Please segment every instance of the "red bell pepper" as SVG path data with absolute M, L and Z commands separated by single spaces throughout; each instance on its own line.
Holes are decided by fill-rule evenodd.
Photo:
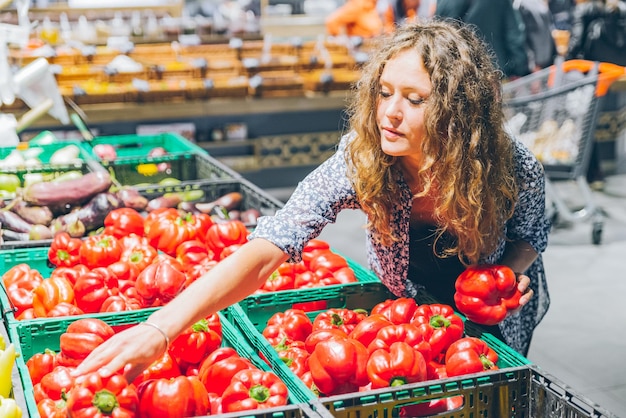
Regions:
M 289 275 L 285 275 L 281 274 L 277 269 L 266 280 L 260 289 L 264 291 L 270 292 L 286 290 L 294 289 L 294 277 Z
M 35 354 L 25 362 L 27 368 L 33 385 L 39 383 L 43 376 L 44 376 L 53 370 L 56 366 L 56 353 L 49 349 L 47 349 L 42 352 Z
M 143 270 L 136 279 L 135 286 L 139 295 L 150 305 L 155 306 L 167 303 L 171 300 L 181 291 L 186 280 L 185 274 L 176 268 L 171 262 L 162 261 L 150 265 Z
M 37 410 L 41 418 L 67 418 L 68 415 L 65 400 L 54 400 L 47 398 L 37 403 Z
M 198 377 L 209 393 L 215 393 L 221 396 L 228 385 L 230 384 L 233 377 L 237 372 L 254 367 L 250 360 L 241 357 L 235 349 L 230 347 L 220 347 L 207 356 L 201 363 L 198 373 Z
M 153 261 L 158 254 L 158 250 L 151 245 L 146 237 L 139 236 L 135 234 L 132 234 L 120 239 L 119 241 L 122 247 L 122 252 L 120 256 L 120 261 L 128 262 L 137 266 L 137 268 L 140 272 L 153 262 Z
M 75 379 L 72 375 L 73 368 L 57 365 L 53 370 L 42 377 L 39 383 L 34 385 L 33 390 L 35 401 L 38 403 L 44 399 L 51 399 L 55 401 L 61 400 L 71 389 L 75 383 Z
M 125 378 L 120 374 L 114 374 L 106 378 L 101 377 L 97 371 L 77 378 L 75 385 L 69 393 L 66 406 L 69 418 L 102 418 L 111 416 L 129 418 L 135 417 L 138 403 L 138 395 L 134 385 L 129 385 Z
M 456 314 L 453 308 L 449 305 L 432 303 L 434 304 L 422 304 L 416 310 L 411 324 L 417 327 L 420 332 L 424 335 L 426 340 L 430 344 L 433 358 L 447 349 L 451 343 L 462 337 L 464 332 L 464 323 L 462 318 Z
M 304 341 L 312 331 L 313 325 L 310 319 L 304 311 L 295 309 L 287 309 L 286 311 L 273 314 L 268 320 L 262 334 L 272 346 L 280 344 L 285 338 L 289 340 Z
M 139 417 L 191 417 L 207 415 L 210 411 L 209 397 L 206 389 L 197 377 L 193 376 L 179 376 L 174 378 L 151 379 L 141 383 L 137 388 L 139 399 Z
M 155 361 L 145 369 L 144 369 L 140 375 L 136 377 L 133 383 L 137 386 L 143 382 L 151 379 L 174 378 L 183 375 L 175 359 L 174 359 L 167 350 L 159 359 Z
M 217 257 L 220 257 L 221 252 L 227 247 L 238 244 L 242 244 L 247 242 L 249 233 L 245 224 L 239 220 L 228 220 L 224 222 L 215 223 L 208 228 L 205 237 L 205 241 L 208 248 L 214 252 Z
M 60 317 L 64 317 L 85 314 L 80 308 L 73 304 L 65 302 L 60 302 L 47 312 L 47 318 Z
M 42 281 L 40 285 L 33 291 L 33 308 L 36 317 L 47 317 L 50 310 L 51 310 L 57 305 L 63 302 L 70 304 L 74 304 L 75 300 L 75 295 L 73 287 L 69 281 L 60 276 L 55 276 Z
M 196 365 L 206 358 L 206 356 L 221 346 L 222 342 L 220 319 L 218 315 L 214 314 L 207 318 L 200 320 L 182 332 L 172 341 L 169 351 L 178 363 Z
M 358 340 L 367 347 L 375 338 L 379 330 L 385 327 L 394 324 L 382 314 L 373 314 L 368 316 L 358 323 L 350 333 L 350 337 Z
M 451 377 L 492 370 L 497 370 L 498 354 L 484 341 L 475 337 L 464 337 L 451 344 L 446 352 L 445 361 L 447 375 Z
M 99 313 L 104 302 L 108 297 L 118 293 L 118 281 L 108 268 L 102 267 L 98 267 L 78 277 L 74 286 L 74 290 L 77 306 L 86 313 Z
M 99 345 L 114 335 L 115 331 L 105 322 L 96 318 L 80 318 L 70 324 L 65 331 L 60 337 L 60 352 L 57 358 L 58 363 L 67 366 L 76 366 Z
M 300 377 L 309 370 L 308 364 L 309 352 L 305 348 L 298 346 L 289 346 L 284 348 L 279 346 L 277 349 L 277 354 L 280 360 L 284 362 L 291 371 L 298 377 Z
M 354 339 L 335 337 L 316 343 L 313 353 L 309 356 L 309 366 L 314 383 L 321 393 L 329 396 L 357 391 L 359 387 L 365 385 L 369 382 L 366 367 L 369 356 L 367 349 L 363 344 Z
M 372 384 L 370 388 L 374 389 L 424 381 L 427 379 L 427 366 L 426 361 L 420 351 L 405 342 L 400 341 L 393 343 L 387 347 L 374 350 L 371 354 L 367 362 L 367 374 Z
M 197 214 L 188 213 L 183 215 L 176 209 L 170 208 L 170 210 L 163 211 L 158 216 L 146 218 L 144 223 L 145 227 L 145 235 L 152 246 L 171 256 L 176 257 L 176 248 L 182 243 L 186 241 L 204 238 L 207 231 L 213 222 L 209 215 L 201 213 Z
M 122 248 L 117 238 L 110 235 L 100 234 L 87 237 L 82 243 L 80 250 L 80 262 L 91 269 L 98 267 L 105 267 L 119 260 L 122 252 Z
M 121 312 L 138 310 L 143 308 L 144 306 L 142 302 L 139 299 L 126 296 L 127 295 L 119 294 L 117 295 L 112 295 L 105 299 L 100 308 L 100 312 Z
M 15 316 L 18 317 L 25 311 L 32 308 L 34 295 L 33 291 L 43 282 L 43 277 L 39 271 L 31 268 L 27 263 L 20 263 L 7 270 L 2 276 L 3 283 L 10 301 L 14 309 Z
M 393 324 L 401 324 L 410 323 L 418 306 L 416 301 L 412 298 L 402 297 L 394 299 L 389 299 L 378 304 L 371 309 L 371 314 L 382 314 L 388 318 Z
M 519 307 L 521 293 L 518 289 L 518 285 L 516 275 L 509 267 L 501 265 L 474 265 L 466 268 L 464 272 L 459 275 L 455 283 L 454 301 L 459 311 L 472 321 L 484 325 L 494 325 L 500 323 L 506 316 L 508 312 Z
M 288 389 L 284 382 L 274 373 L 257 369 L 247 369 L 238 372 L 233 378 L 231 383 L 224 391 L 221 404 L 223 413 L 262 409 L 274 408 L 286 405 L 288 401 Z
M 349 335 L 356 326 L 367 316 L 365 312 L 359 309 L 337 308 L 332 308 L 318 314 L 313 321 L 313 330 L 337 328 Z
M 66 279 L 74 286 L 78 277 L 90 270 L 88 267 L 82 264 L 78 264 L 71 267 L 57 267 L 50 273 L 50 277 L 61 276 Z
M 48 260 L 54 265 L 58 267 L 71 267 L 80 263 L 80 249 L 82 245 L 82 240 L 79 238 L 73 238 L 66 232 L 59 232 L 54 235 L 48 251 Z
M 304 341 L 304 348 L 311 354 L 314 350 L 316 345 L 321 342 L 329 339 L 335 337 L 344 338 L 348 338 L 348 334 L 346 334 L 343 330 L 336 328 L 330 328 L 328 329 L 322 329 L 313 331 Z
M 369 353 L 373 353 L 377 349 L 387 349 L 395 342 L 404 342 L 421 352 L 427 362 L 433 358 L 430 345 L 418 328 L 411 324 L 399 324 L 384 327 L 379 330 L 376 336 L 368 346 L 367 348 Z
M 204 242 L 198 239 L 182 242 L 176 249 L 176 258 L 182 265 L 185 271 L 189 270 L 194 265 L 198 264 L 207 258 L 213 259 L 214 254 L 210 252 Z
M 112 210 L 107 215 L 104 220 L 104 234 L 111 235 L 119 239 L 124 237 L 132 233 L 142 236 L 144 233 L 144 218 L 138 211 L 132 208 L 125 207 Z

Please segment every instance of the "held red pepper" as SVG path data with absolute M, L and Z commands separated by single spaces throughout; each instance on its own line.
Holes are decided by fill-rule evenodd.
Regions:
M 328 396 L 338 394 L 353 392 L 369 382 L 366 366 L 369 355 L 366 347 L 358 341 L 350 338 L 332 337 L 316 344 L 315 348 L 309 358 L 309 366 L 314 383 L 320 392 Z
M 451 377 L 497 369 L 498 354 L 484 341 L 475 337 L 464 337 L 451 344 L 446 352 L 445 361 L 447 376 Z
M 196 376 L 177 376 L 179 377 L 168 379 L 153 379 L 143 382 L 136 388 L 139 396 L 139 417 L 186 417 L 203 416 L 208 414 L 210 408 L 208 392 Z
M 92 372 L 77 379 L 76 384 L 69 393 L 66 406 L 69 418 L 102 418 L 111 416 L 122 418 L 131 418 L 136 416 L 136 411 L 138 403 L 138 397 L 136 389 L 134 385 L 129 385 L 125 378 L 120 374 L 114 374 L 106 378 L 101 377 L 98 372 Z
M 82 245 L 82 240 L 79 238 L 73 238 L 66 232 L 58 232 L 53 238 L 48 251 L 48 260 L 54 265 L 58 267 L 71 267 L 80 263 L 80 249 Z
M 226 413 L 231 412 L 272 408 L 283 406 L 287 404 L 288 398 L 288 389 L 284 382 L 274 373 L 257 369 L 247 369 L 239 372 L 234 376 L 232 382 L 224 391 L 222 398 L 222 411 Z
M 464 324 L 462 318 L 456 314 L 453 308 L 449 305 L 433 303 L 435 304 L 422 304 L 416 310 L 411 324 L 417 327 L 430 345 L 433 358 L 447 349 L 451 343 L 457 340 L 463 336 L 464 328 Z
M 384 348 L 378 349 L 371 353 L 367 363 L 367 374 L 372 384 L 371 389 L 397 386 L 410 383 L 425 381 L 427 378 L 427 366 L 426 361 L 421 353 L 409 344 L 400 341 L 392 343 L 388 348 Z
M 494 325 L 500 323 L 506 316 L 509 311 L 518 308 L 521 294 L 517 287 L 516 275 L 509 267 L 500 265 L 474 265 L 466 268 L 464 272 L 459 275 L 455 283 L 456 290 L 454 298 L 458 310 L 470 320 L 483 325 Z

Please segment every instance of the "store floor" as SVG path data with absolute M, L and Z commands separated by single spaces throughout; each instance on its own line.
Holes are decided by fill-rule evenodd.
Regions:
M 592 244 L 591 221 L 574 222 L 571 226 L 556 228 L 551 233 L 549 246 L 544 254 L 544 261 L 551 294 L 551 307 L 535 333 L 528 357 L 531 362 L 559 380 L 573 392 L 587 399 L 587 404 L 594 403 L 620 417 L 626 417 L 626 309 L 623 304 L 626 286 L 626 193 L 616 196 L 603 192 L 594 192 L 592 201 L 600 206 L 606 214 L 600 246 Z M 320 238 L 327 240 L 332 247 L 365 266 L 365 235 L 361 227 L 364 219 L 362 213 L 355 211 L 345 211 L 340 214 L 336 223 L 326 227 Z M 581 200 L 579 190 L 574 184 L 565 183 L 556 185 L 557 192 L 572 209 L 588 203 Z M 280 199 L 285 200 L 290 194 L 289 189 L 268 190 Z

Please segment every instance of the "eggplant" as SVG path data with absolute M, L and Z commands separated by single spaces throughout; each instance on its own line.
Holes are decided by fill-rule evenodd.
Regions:
M 227 212 L 234 210 L 239 209 L 243 200 L 243 195 L 238 192 L 231 192 L 226 194 L 211 202 L 203 203 L 196 203 L 196 208 L 200 211 L 204 213 L 211 214 L 216 206 L 224 208 Z
M 73 205 L 82 204 L 90 200 L 99 193 L 108 191 L 112 183 L 112 179 L 109 173 L 104 170 L 98 170 L 85 174 L 80 178 L 61 181 L 52 181 L 32 184 L 25 188 L 23 195 L 25 201 L 34 205 L 47 206 L 53 206 L 61 204 L 69 204 Z
M 28 234 L 34 225 L 30 223 L 17 214 L 9 210 L 3 209 L 0 212 L 0 223 L 3 229 L 10 230 L 15 232 L 24 233 Z
M 122 202 L 124 207 L 132 208 L 138 211 L 142 211 L 145 210 L 148 204 L 148 199 L 140 194 L 138 190 L 132 187 L 128 186 L 124 186 L 117 192 L 117 196 Z
M 49 207 L 43 206 L 38 206 L 30 205 L 22 199 L 20 197 L 13 199 L 9 205 L 11 211 L 17 214 L 26 221 L 34 225 L 40 224 L 41 225 L 49 225 L 54 217 L 52 212 Z
M 123 207 L 122 201 L 115 195 L 111 193 L 105 192 L 96 195 L 86 204 L 80 208 L 65 215 L 58 217 L 56 221 L 60 221 L 62 225 L 70 225 L 78 221 L 82 223 L 86 232 L 101 228 L 104 224 L 104 220 L 110 211 Z

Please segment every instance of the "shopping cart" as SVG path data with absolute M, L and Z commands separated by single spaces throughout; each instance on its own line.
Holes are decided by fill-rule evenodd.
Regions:
M 508 131 L 529 147 L 543 165 L 546 177 L 546 209 L 554 224 L 561 222 L 571 223 L 592 220 L 592 242 L 600 245 L 604 221 L 604 211 L 595 203 L 592 191 L 586 179 L 587 170 L 590 160 L 601 99 L 605 96 L 612 82 L 625 74 L 626 68 L 612 64 L 580 60 L 568 60 L 559 59 L 552 66 L 505 84 L 503 88 L 504 109 Z M 571 208 L 555 186 L 557 181 L 569 181 L 575 185 L 584 201 L 583 207 Z

